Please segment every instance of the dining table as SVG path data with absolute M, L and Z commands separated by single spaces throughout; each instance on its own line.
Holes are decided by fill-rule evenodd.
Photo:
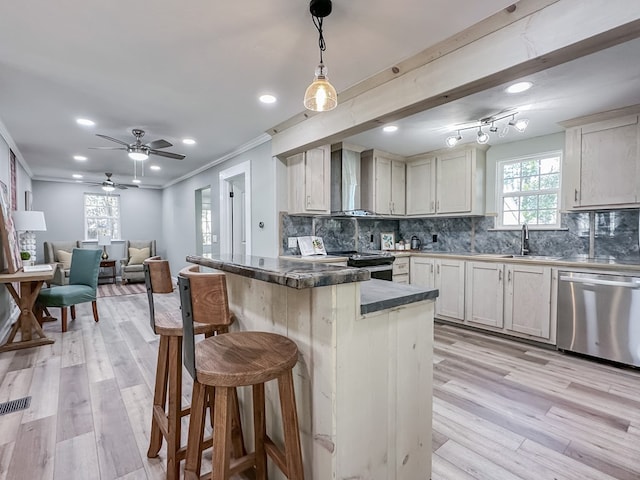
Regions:
M 52 280 L 54 275 L 56 266 L 54 264 L 50 270 L 25 272 L 21 270 L 14 273 L 0 273 L 0 284 L 4 284 L 13 298 L 20 310 L 17 321 L 13 324 L 6 342 L 0 346 L 0 352 L 27 348 L 54 343 L 54 339 L 47 337 L 38 321 L 34 311 L 34 307 L 39 293 L 44 283 Z

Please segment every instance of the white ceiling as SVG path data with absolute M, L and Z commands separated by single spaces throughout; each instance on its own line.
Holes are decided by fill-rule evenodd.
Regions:
M 142 0 L 135 1 L 115 0 L 101 2 L 22 0 L 5 4 L 0 15 L 0 118 L 36 179 L 70 179 L 72 173 L 84 174 L 84 180 L 102 180 L 106 171 L 113 172 L 115 181 L 130 183 L 134 167 L 125 152 L 89 150 L 90 146 L 117 146 L 95 136 L 95 132 L 132 142 L 131 128 L 144 128 L 146 141 L 164 138 L 175 145 L 165 150 L 188 155 L 183 162 L 154 156 L 147 163 L 161 165 L 161 172 L 145 170 L 144 185 L 159 186 L 220 158 L 262 135 L 265 131 L 302 111 L 302 98 L 318 61 L 317 32 L 312 23 L 307 0 L 272 0 L 268 2 L 246 2 Z M 368 0 L 334 0 L 332 14 L 325 19 L 326 60 L 330 79 L 339 92 L 507 7 L 514 0 L 487 0 L 479 3 L 466 0 L 403 0 L 399 2 L 372 2 Z M 256 100 L 261 93 L 273 93 L 280 99 L 276 105 L 264 106 Z M 78 116 L 93 119 L 97 126 L 83 129 L 74 122 Z M 198 143 L 194 147 L 179 143 L 182 137 L 194 137 Z M 71 159 L 78 154 L 90 157 L 84 164 Z
M 162 186 L 259 138 L 265 131 L 302 111 L 302 97 L 318 61 L 317 34 L 311 20 L 307 0 L 272 0 L 268 2 L 232 2 L 148 0 L 98 2 L 25 0 L 4 6 L 0 15 L 0 118 L 36 179 L 70 179 L 73 173 L 83 174 L 86 181 L 102 180 L 105 172 L 113 172 L 116 182 L 131 183 L 134 164 L 123 151 L 89 150 L 90 146 L 117 146 L 94 135 L 98 133 L 132 142 L 131 128 L 145 129 L 145 141 L 163 138 L 175 145 L 165 150 L 188 155 L 183 162 L 154 156 L 145 165 L 157 164 L 163 169 L 157 173 L 145 168 L 144 186 Z M 400 122 L 398 133 L 381 138 L 379 129 L 356 136 L 352 142 L 405 155 L 441 148 L 448 133 L 441 127 L 471 121 L 509 107 L 531 103 L 529 135 L 541 135 L 558 129 L 554 122 L 588 113 L 640 102 L 638 84 L 640 47 L 635 45 L 617 47 L 617 52 L 593 63 L 580 61 L 533 75 L 534 89 L 519 97 L 507 97 L 498 89 L 469 97 Z M 403 0 L 399 2 L 372 2 L 368 0 L 334 0 L 332 14 L 325 19 L 326 61 L 330 78 L 338 93 L 505 8 L 514 0 Z M 261 93 L 274 93 L 280 101 L 267 107 L 256 100 Z M 95 128 L 80 127 L 74 122 L 78 116 L 95 120 Z M 181 138 L 196 138 L 197 146 L 182 145 Z M 79 154 L 90 158 L 81 164 L 71 158 Z M 502 140 L 514 141 L 511 135 Z

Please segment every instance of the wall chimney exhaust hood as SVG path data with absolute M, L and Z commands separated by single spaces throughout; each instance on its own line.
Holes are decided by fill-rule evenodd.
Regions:
M 361 216 L 372 215 L 372 213 L 360 209 L 360 152 L 365 149 L 354 147 L 340 143 L 332 145 L 331 160 L 331 214 L 338 216 Z

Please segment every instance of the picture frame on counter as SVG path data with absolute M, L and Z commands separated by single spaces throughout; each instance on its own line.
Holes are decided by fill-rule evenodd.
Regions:
M 395 245 L 395 236 L 393 232 L 388 232 L 390 233 L 381 233 L 381 249 L 384 250 L 393 250 Z

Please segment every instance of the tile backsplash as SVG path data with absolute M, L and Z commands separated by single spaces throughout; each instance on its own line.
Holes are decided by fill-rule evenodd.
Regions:
M 315 235 L 323 237 L 327 251 L 364 250 L 380 250 L 380 233 L 393 232 L 397 242 L 401 239 L 408 243 L 414 234 L 419 238 L 425 251 L 446 252 L 520 253 L 520 230 L 494 230 L 494 217 L 426 218 L 380 219 L 356 217 L 307 217 L 282 214 L 282 254 L 289 255 L 299 254 L 299 249 L 287 249 L 287 236 Z M 640 209 L 595 212 L 595 255 L 620 257 L 640 255 L 639 240 Z M 561 214 L 561 230 L 530 230 L 530 254 L 560 256 L 585 255 L 589 254 L 589 212 Z M 437 241 L 433 242 L 433 235 L 437 235 Z

